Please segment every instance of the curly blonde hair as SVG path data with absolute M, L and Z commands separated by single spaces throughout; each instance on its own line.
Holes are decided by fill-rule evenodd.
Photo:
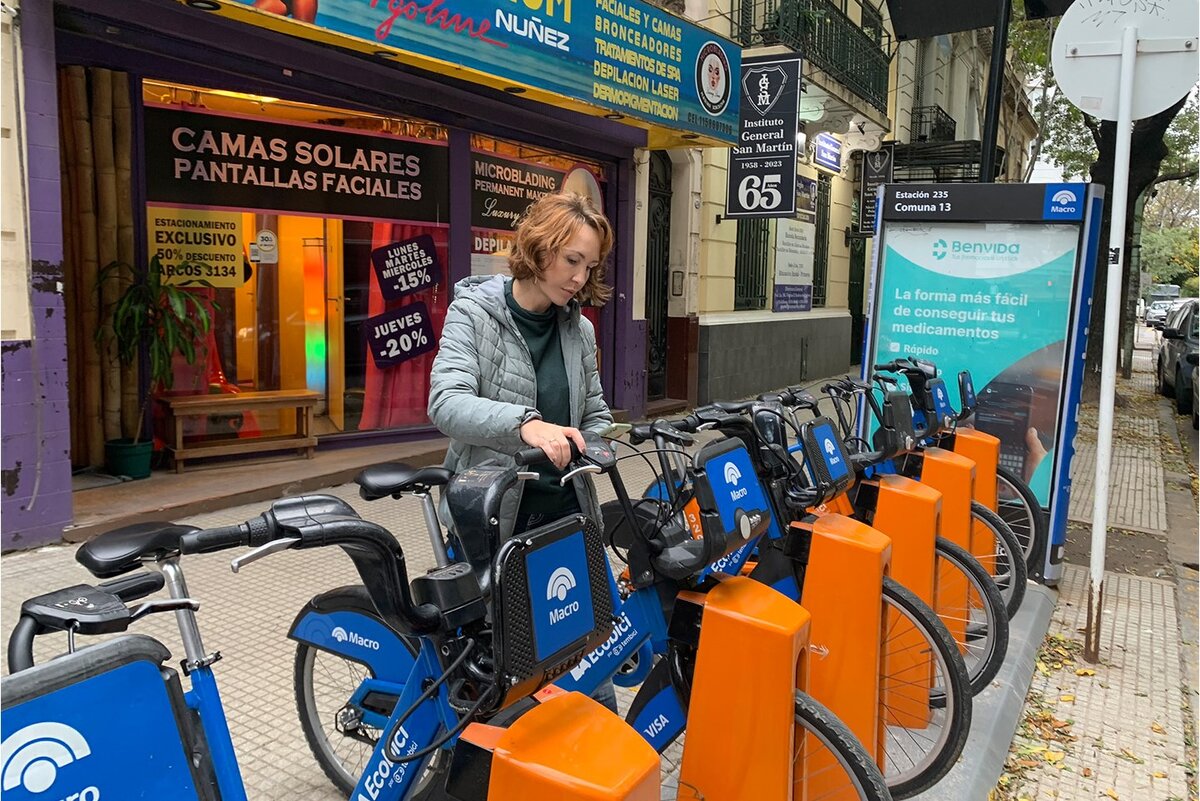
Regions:
M 546 194 L 528 207 L 517 226 L 515 240 L 509 256 L 510 271 L 515 279 L 538 279 L 560 251 L 575 236 L 581 225 L 587 225 L 596 233 L 600 243 L 599 265 L 590 272 L 587 281 L 576 296 L 580 301 L 601 305 L 610 298 L 613 289 L 605 283 L 607 258 L 613 247 L 613 233 L 611 225 L 605 216 L 597 210 L 589 198 L 570 192 Z

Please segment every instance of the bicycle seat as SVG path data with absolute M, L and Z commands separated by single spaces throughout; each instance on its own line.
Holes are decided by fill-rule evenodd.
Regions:
M 443 486 L 449 482 L 453 474 L 447 469 L 436 466 L 417 468 L 401 463 L 387 463 L 368 467 L 362 470 L 353 481 L 360 487 L 360 496 L 365 500 L 371 501 L 412 491 L 425 491 L 434 486 Z
M 109 531 L 83 544 L 76 552 L 76 560 L 97 578 L 110 578 L 130 571 L 141 566 L 143 561 L 149 558 L 158 559 L 180 551 L 180 537 L 201 530 L 197 527 L 160 521 L 134 524 Z

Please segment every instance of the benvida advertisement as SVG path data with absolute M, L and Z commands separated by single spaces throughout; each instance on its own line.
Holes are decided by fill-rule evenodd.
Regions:
M 1071 313 L 1073 276 L 1079 235 L 1077 226 L 992 223 L 938 223 L 892 223 L 886 228 L 880 286 L 877 296 L 877 363 L 901 356 L 923 357 L 938 363 L 952 393 L 957 394 L 956 374 L 970 369 L 980 404 L 974 425 L 1001 439 L 1001 464 L 1026 480 L 1041 503 L 1048 504 L 1068 327 Z

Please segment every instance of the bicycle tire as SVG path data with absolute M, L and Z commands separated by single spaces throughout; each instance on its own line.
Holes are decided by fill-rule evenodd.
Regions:
M 904 668 L 882 677 L 881 688 L 884 700 L 885 750 L 885 780 L 894 799 L 903 799 L 924 791 L 938 782 L 954 765 L 966 744 L 972 716 L 972 695 L 966 665 L 950 632 L 932 609 L 913 592 L 892 579 L 884 578 L 884 588 L 886 641 L 897 643 L 897 651 L 885 651 L 885 664 L 895 664 L 903 651 Z M 918 633 L 924 642 L 916 646 L 905 630 L 910 627 Z
M 296 704 L 302 730 L 309 747 L 321 769 L 336 788 L 348 797 L 353 791 L 371 756 L 380 735 L 379 730 L 363 725 L 362 739 L 338 731 L 336 717 L 345 709 L 347 701 L 363 678 L 371 673 L 365 664 L 298 642 L 294 666 L 294 687 Z M 349 681 L 345 686 L 332 686 L 326 692 L 337 706 L 333 707 L 331 715 L 324 714 L 324 704 L 319 701 L 315 667 L 318 659 L 328 660 L 337 667 L 328 669 L 328 682 L 338 682 L 336 674 L 343 665 Z M 424 771 L 408 792 L 406 798 L 413 799 L 431 787 L 441 785 L 434 781 L 443 776 L 449 762 L 439 754 L 432 758 Z M 389 696 L 376 699 L 383 709 L 389 701 L 393 708 L 397 699 Z M 351 745 L 349 752 L 338 745 Z M 411 644 L 405 639 L 405 646 L 412 650 Z M 342 754 L 355 754 L 347 758 Z
M 1006 468 L 997 466 L 997 513 L 1010 527 L 1020 543 L 1025 557 L 1028 574 L 1040 574 L 1044 565 L 1048 532 L 1048 522 L 1040 504 L 1028 484 Z
M 892 798 L 881 770 L 857 738 L 832 712 L 805 693 L 797 691 L 795 695 L 795 719 L 798 728 L 816 738 L 820 743 L 837 760 L 837 765 L 830 765 L 819 770 L 809 771 L 806 766 L 814 752 L 809 750 L 809 739 L 797 731 L 794 764 L 797 781 L 817 781 L 821 771 L 842 769 L 848 780 L 843 784 L 837 781 L 837 786 L 830 793 L 821 795 L 822 799 L 873 801 L 888 801 Z
M 966 665 L 972 695 L 976 695 L 987 686 L 999 670 L 1006 654 L 1009 640 L 1009 623 L 1003 598 L 991 577 L 973 556 L 956 544 L 938 536 L 935 547 L 936 571 L 935 575 L 940 588 L 945 587 L 955 574 L 965 582 L 967 596 L 963 607 L 951 606 L 940 593 L 935 605 L 936 612 L 951 632 Z
M 991 554 L 976 554 L 976 559 L 983 565 L 998 587 L 1005 602 L 1008 619 L 1016 614 L 1026 594 L 1027 568 L 1019 542 L 1015 535 L 999 515 L 977 501 L 972 501 L 971 508 L 973 522 L 978 521 L 992 532 L 995 547 Z

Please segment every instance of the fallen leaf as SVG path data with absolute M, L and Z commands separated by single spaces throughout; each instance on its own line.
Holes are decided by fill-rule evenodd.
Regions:
M 1095 676 L 1095 670 L 1088 668 L 1079 668 L 1074 672 L 1078 676 Z
M 1092 776 L 1092 770 L 1088 767 L 1084 767 L 1081 773 L 1084 778 Z
M 1051 751 L 1046 753 L 1045 760 L 1050 763 L 1056 763 L 1062 760 L 1065 756 L 1064 752 Z
M 1144 760 L 1126 748 L 1121 748 L 1121 756 L 1129 761 L 1139 764 L 1143 764 Z
M 1107 788 L 1103 794 L 1108 797 L 1114 801 L 1119 801 L 1119 796 L 1113 788 Z
M 1158 771 L 1151 774 L 1153 778 L 1158 779 L 1167 778 L 1167 773 L 1160 771 Z
M 1151 727 L 1152 731 L 1159 734 L 1166 734 L 1165 729 L 1160 723 L 1154 722 Z
M 1072 694 L 1064 694 L 1060 696 L 1060 701 L 1065 702 L 1074 702 L 1076 697 Z

